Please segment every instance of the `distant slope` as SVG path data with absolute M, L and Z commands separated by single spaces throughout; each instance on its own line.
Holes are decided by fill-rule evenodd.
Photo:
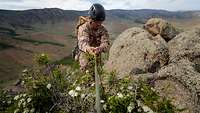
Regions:
M 5 28 L 4 29 L 5 33 L 5 29 L 9 29 L 9 31 L 13 30 L 19 33 L 24 33 L 25 31 L 28 32 L 32 30 L 41 31 L 47 31 L 48 34 L 47 28 L 52 27 L 54 27 L 56 32 L 62 32 L 59 34 L 64 35 L 70 35 L 72 31 L 73 32 L 75 24 L 78 18 L 78 16 L 83 15 L 87 15 L 87 11 L 86 11 L 64 10 L 56 8 L 47 8 L 43 9 L 35 9 L 22 11 L 0 10 L 0 28 Z M 172 12 L 164 10 L 140 9 L 142 10 L 124 10 L 116 9 L 114 10 L 107 10 L 106 12 L 107 16 L 107 20 L 105 21 L 105 25 L 108 26 L 108 30 L 109 30 L 111 34 L 118 34 L 125 29 L 129 27 L 136 26 L 143 23 L 148 19 L 154 17 L 159 17 L 170 20 L 180 20 L 187 21 L 194 18 L 200 18 L 200 11 L 180 11 Z M 0 29 L 0 33 L 3 32 L 2 29 Z M 121 27 L 119 28 L 115 28 L 119 26 Z
M 31 25 L 36 23 L 40 23 L 44 24 L 50 21 L 53 23 L 54 23 L 58 22 L 62 20 L 67 21 L 72 21 L 76 20 L 78 16 L 83 15 L 87 15 L 87 11 L 79 11 L 69 10 L 65 10 L 54 8 L 47 8 L 43 9 L 36 9 L 21 11 L 1 10 L 0 11 L 0 18 L 1 24 L 9 24 L 13 26 L 18 25 Z M 178 12 L 173 12 L 162 10 L 152 10 L 148 9 L 136 10 L 124 10 L 117 9 L 113 10 L 108 10 L 107 12 L 107 16 L 108 20 L 119 19 L 133 20 L 136 19 L 147 19 L 153 17 L 171 18 L 180 19 L 188 19 L 192 17 L 199 13 L 198 11 L 187 11 L 183 12 L 177 11 Z

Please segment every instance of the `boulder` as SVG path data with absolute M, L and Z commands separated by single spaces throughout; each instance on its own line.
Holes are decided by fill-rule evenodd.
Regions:
M 109 59 L 106 65 L 106 69 L 109 70 L 116 70 L 120 77 L 122 77 L 131 73 L 135 74 L 148 73 L 146 72 L 154 73 L 168 62 L 169 55 L 168 54 L 168 49 L 166 41 L 158 35 L 154 38 L 150 33 L 143 29 L 134 27 L 135 28 L 132 28 L 128 29 L 119 35 L 118 37 L 114 42 L 109 52 Z
M 154 88 L 158 91 L 161 96 L 166 97 L 172 100 L 173 104 L 179 108 L 186 108 L 186 110 L 182 113 L 200 113 L 200 73 L 196 71 L 194 63 L 191 62 L 187 59 L 182 59 L 174 63 L 172 63 L 160 69 L 155 77 Z
M 175 38 L 168 42 L 169 49 L 170 61 L 171 62 L 175 62 L 181 59 L 185 59 L 186 58 L 190 60 L 192 62 L 194 62 L 197 67 L 197 69 L 200 65 L 200 28 L 195 28 L 197 29 L 192 29 L 192 30 L 181 33 L 175 37 Z
M 158 34 L 162 36 L 167 42 L 172 39 L 179 33 L 178 31 L 173 25 L 166 21 L 160 18 L 152 18 L 150 19 L 145 23 L 144 28 L 148 31 L 154 36 L 158 35 Z

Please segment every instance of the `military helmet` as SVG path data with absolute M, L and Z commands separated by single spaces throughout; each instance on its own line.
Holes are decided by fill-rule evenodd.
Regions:
M 89 10 L 88 14 L 89 14 L 92 19 L 92 20 L 99 21 L 104 21 L 105 19 L 105 12 L 104 8 L 101 4 L 95 3 L 97 4 L 93 4 Z

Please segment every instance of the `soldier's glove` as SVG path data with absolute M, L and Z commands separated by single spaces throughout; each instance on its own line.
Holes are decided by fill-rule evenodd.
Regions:
M 94 51 L 96 55 L 100 54 L 102 50 L 101 49 L 100 47 L 96 47 Z
M 93 55 L 97 54 L 95 52 L 95 47 L 88 47 L 87 50 L 88 53 L 92 55 Z

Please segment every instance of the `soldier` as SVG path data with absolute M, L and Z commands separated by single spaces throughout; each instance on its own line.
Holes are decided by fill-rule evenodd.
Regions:
M 174 38 L 179 32 L 178 32 L 177 28 L 176 28 L 171 24 L 165 20 L 164 20 L 160 18 L 152 18 L 150 19 L 145 23 L 144 28 L 150 33 L 154 36 L 158 35 L 158 34 L 164 38 L 167 42 Z
M 87 54 L 96 55 L 100 57 L 100 53 L 102 52 L 106 52 L 108 48 L 109 44 L 109 40 L 108 39 L 109 37 L 108 32 L 104 26 L 102 24 L 105 19 L 105 11 L 103 6 L 99 4 L 93 4 L 90 9 L 88 13 L 89 14 L 88 21 L 87 21 L 82 25 L 78 28 L 78 33 L 77 33 L 79 53 L 79 58 L 80 68 L 82 71 L 86 71 L 88 64 L 89 60 L 86 56 Z

